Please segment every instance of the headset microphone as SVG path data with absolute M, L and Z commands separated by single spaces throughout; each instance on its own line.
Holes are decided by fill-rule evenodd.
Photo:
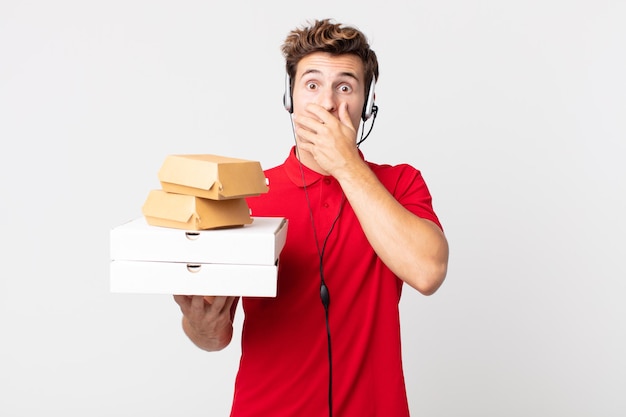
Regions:
M 321 283 L 320 291 L 320 295 L 322 302 L 323 305 L 325 309 L 328 309 L 330 302 L 330 297 L 329 293 L 328 288 L 324 282 Z

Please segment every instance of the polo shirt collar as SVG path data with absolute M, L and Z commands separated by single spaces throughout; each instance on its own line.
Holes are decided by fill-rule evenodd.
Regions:
M 308 186 L 309 187 L 319 181 L 326 176 L 316 172 L 301 164 L 296 154 L 296 147 L 293 146 L 284 164 L 285 170 L 288 177 L 294 184 L 300 187 Z M 364 159 L 362 152 L 358 150 L 360 157 Z

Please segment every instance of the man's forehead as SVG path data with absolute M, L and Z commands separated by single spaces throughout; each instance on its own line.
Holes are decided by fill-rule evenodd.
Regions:
M 327 53 L 314 53 L 306 56 L 301 59 L 298 64 L 296 73 L 301 77 L 311 73 L 325 76 L 330 75 L 349 77 L 359 80 L 363 77 L 363 64 L 361 60 L 358 56 L 351 54 L 334 55 Z

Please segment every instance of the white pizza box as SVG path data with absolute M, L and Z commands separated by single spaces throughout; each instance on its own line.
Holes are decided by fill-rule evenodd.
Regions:
M 251 224 L 236 227 L 205 230 L 185 230 L 151 225 L 146 222 L 145 218 L 139 217 L 110 230 L 110 260 L 174 262 L 218 264 L 274 265 L 285 243 L 288 225 L 287 219 L 279 217 L 253 217 Z
M 114 293 L 167 294 L 218 296 L 275 297 L 277 289 L 277 265 L 250 265 L 187 263 L 113 260 L 110 265 L 110 291 Z

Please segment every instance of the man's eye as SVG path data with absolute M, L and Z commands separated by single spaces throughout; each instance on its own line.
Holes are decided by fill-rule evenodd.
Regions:
M 351 92 L 351 90 L 350 86 L 344 85 L 343 85 L 339 87 L 339 90 L 343 93 L 347 93 Z
M 317 87 L 318 86 L 314 83 L 308 83 L 307 85 L 307 89 L 311 90 L 315 90 Z

